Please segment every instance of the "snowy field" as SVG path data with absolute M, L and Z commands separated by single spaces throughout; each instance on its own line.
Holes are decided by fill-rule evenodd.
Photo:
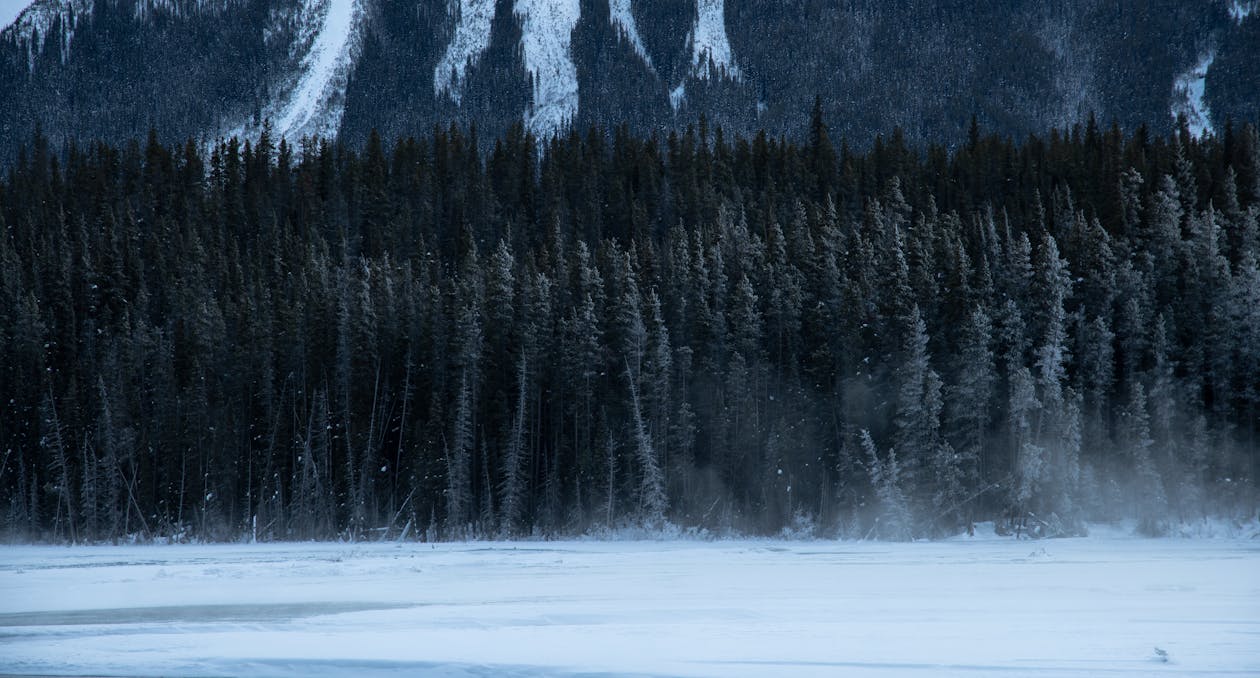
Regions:
M 0 675 L 338 675 L 537 676 L 543 675 L 818 676 L 1260 676 L 1260 539 L 1146 540 L 1116 536 L 1034 542 L 983 538 L 912 544 L 746 541 L 688 542 L 539 542 L 480 544 L 303 544 L 95 547 L 0 547 Z

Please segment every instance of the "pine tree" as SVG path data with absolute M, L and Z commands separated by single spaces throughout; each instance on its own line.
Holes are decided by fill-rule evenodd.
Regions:
M 501 532 L 507 535 L 515 534 L 525 515 L 527 484 L 526 423 L 527 408 L 528 374 L 526 357 L 523 353 L 518 363 L 517 376 L 518 386 L 516 404 L 503 461 L 504 475 L 501 490 L 500 504 Z
M 1158 536 L 1164 533 L 1167 510 L 1167 501 L 1163 483 L 1156 466 L 1151 449 L 1154 443 L 1151 437 L 1145 389 L 1141 383 L 1135 381 L 1130 387 L 1128 400 L 1121 414 L 1120 438 L 1134 474 L 1131 490 L 1133 500 L 1138 508 L 1138 531 L 1150 536 Z
M 874 489 L 879 505 L 879 512 L 871 532 L 882 538 L 897 541 L 906 541 L 912 538 L 912 521 L 910 507 L 902 485 L 902 468 L 894 449 L 890 450 L 886 459 L 881 459 L 876 450 L 875 445 L 868 431 L 864 429 L 860 432 L 860 443 L 865 457 L 871 484 Z
M 636 461 L 639 470 L 638 497 L 639 510 L 642 523 L 650 527 L 659 527 L 664 524 L 668 501 L 665 491 L 665 480 L 651 436 L 645 424 L 637 388 L 628 364 L 626 370 L 630 388 L 632 411 L 632 427 Z
M 42 424 L 40 442 L 41 449 L 47 461 L 49 474 L 52 480 L 51 486 L 56 504 L 56 514 L 54 520 L 54 529 L 58 534 L 64 529 L 64 535 L 60 534 L 55 535 L 64 538 L 68 537 L 72 544 L 79 540 L 74 497 L 74 488 L 71 482 L 73 470 L 70 464 L 70 455 L 65 437 L 65 432 L 50 390 L 45 394 L 41 408 L 41 418 Z
M 615 129 L 557 138 L 539 152 L 521 127 L 483 157 L 476 138 L 452 128 L 387 149 L 378 137 L 360 149 L 313 139 L 296 151 L 269 138 L 217 144 L 203 163 L 196 142 L 166 149 L 160 129 L 145 143 L 55 151 L 42 139 L 0 179 L 0 509 L 7 538 L 85 540 L 152 534 L 181 539 L 364 538 L 370 529 L 429 525 L 424 537 L 575 533 L 599 522 L 717 526 L 768 534 L 814 522 L 848 527 L 879 516 L 873 535 L 941 535 L 1006 509 L 1021 531 L 1074 534 L 1084 519 L 1141 517 L 1152 532 L 1169 519 L 1246 511 L 1259 475 L 1260 341 L 1255 127 L 1194 140 L 1186 132 L 1163 143 L 1090 128 L 1018 144 L 979 137 L 954 156 L 936 147 L 919 158 L 895 135 L 864 155 L 847 148 L 832 160 L 819 101 L 808 140 L 735 139 L 705 130 L 663 142 Z
M 990 478 L 990 470 L 995 462 L 991 457 L 994 452 L 988 444 L 992 414 L 991 409 L 998 381 L 993 349 L 993 328 L 990 318 L 983 308 L 976 307 L 972 312 L 961 338 L 961 346 L 958 352 L 955 381 L 948 389 L 947 407 L 952 448 L 958 458 L 957 468 L 960 476 L 960 483 L 969 489 Z M 971 516 L 971 506 L 959 506 L 961 515 Z
M 943 405 L 941 379 L 930 363 L 926 326 L 916 305 L 911 311 L 902 356 L 903 363 L 899 373 L 899 392 L 894 422 L 896 426 L 895 446 L 908 482 L 916 489 L 915 495 L 931 495 L 931 521 L 947 528 L 958 522 L 958 516 L 944 514 L 953 513 L 965 497 L 967 470 L 963 468 L 963 460 L 941 436 L 940 419 Z
M 1012 517 L 1023 522 L 1027 513 L 1037 508 L 1032 501 L 1038 496 L 1045 472 L 1045 452 L 1040 446 L 1034 432 L 1034 420 L 1042 406 L 1036 396 L 1035 382 L 1031 373 L 1025 366 L 1015 366 L 1008 378 L 1009 391 L 1007 408 L 1008 416 L 1007 429 L 1009 433 L 1009 446 L 1012 457 Z
M 466 368 L 461 374 L 455 406 L 455 417 L 450 442 L 446 451 L 447 459 L 447 471 L 445 532 L 449 537 L 456 538 L 468 536 L 473 502 L 472 487 L 472 456 L 475 443 L 473 429 L 473 409 L 472 394 L 468 371 Z

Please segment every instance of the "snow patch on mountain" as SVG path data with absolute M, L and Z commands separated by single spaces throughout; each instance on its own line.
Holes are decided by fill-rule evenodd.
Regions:
M 565 128 L 574 118 L 579 108 L 577 72 L 571 53 L 571 35 L 580 17 L 580 0 L 517 0 L 514 10 L 522 24 L 521 44 L 525 67 L 532 80 L 532 103 L 525 115 L 526 126 L 536 137 L 549 137 Z
M 1174 119 L 1183 114 L 1186 116 L 1190 132 L 1197 137 L 1214 132 L 1210 117 L 1210 112 L 1204 98 L 1206 75 L 1215 58 L 1215 51 L 1209 48 L 1191 68 L 1177 76 L 1173 85 L 1171 112 Z
M 68 55 L 75 30 L 79 22 L 91 16 L 95 0 L 40 0 L 24 8 L 11 23 L 0 34 L 6 40 L 11 40 L 26 48 L 28 59 L 28 66 L 33 70 L 36 57 L 41 54 L 45 46 L 47 35 L 59 20 L 64 29 L 63 42 L 60 49 L 64 60 Z
M 296 85 L 280 108 L 275 121 L 276 132 L 287 139 L 295 140 L 305 136 L 332 137 L 338 132 L 344 112 L 346 86 L 357 55 L 364 12 L 359 0 L 307 0 L 303 9 L 303 26 L 319 26 L 310 49 L 302 60 L 302 71 Z M 322 21 L 315 20 L 322 13 Z
M 741 77 L 740 69 L 735 61 L 725 26 L 724 0 L 697 0 L 697 16 L 690 34 L 690 41 L 692 48 L 692 65 L 693 75 L 705 79 L 715 76 L 727 77 L 737 80 Z
M 454 36 L 435 69 L 434 78 L 435 96 L 448 95 L 456 104 L 460 103 L 467 68 L 474 66 L 489 46 L 493 19 L 495 14 L 495 0 L 452 0 L 451 7 L 457 22 Z
M 685 101 L 686 95 L 685 83 L 678 85 L 669 92 L 670 105 L 676 113 Z
M 1231 0 L 1228 11 L 1230 16 L 1236 23 L 1240 24 L 1260 7 L 1260 1 L 1254 0 L 1249 1 L 1235 0 Z
M 333 138 L 339 130 L 345 109 L 345 93 L 350 75 L 358 55 L 365 12 L 360 0 L 304 0 L 298 19 L 296 36 L 290 51 L 291 57 L 300 64 L 296 75 L 280 97 L 265 109 L 264 118 L 272 123 L 272 133 L 293 143 L 305 137 Z M 256 137 L 262 131 L 256 123 L 246 123 L 228 132 L 225 136 Z
M 631 8 L 631 0 L 609 0 L 610 21 L 614 27 L 618 29 L 621 37 L 628 41 L 636 53 L 645 63 L 649 69 L 653 69 L 653 64 L 640 35 Z

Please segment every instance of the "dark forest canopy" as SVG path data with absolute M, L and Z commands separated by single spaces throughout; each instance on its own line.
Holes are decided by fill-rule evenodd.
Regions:
M 387 147 L 374 135 L 361 153 L 327 143 L 222 142 L 210 152 L 149 142 L 54 149 L 36 137 L 0 184 L 0 519 L 10 538 L 84 541 L 130 537 L 271 539 L 555 535 L 631 527 L 906 538 L 948 535 L 986 518 L 1048 534 L 1077 532 L 1085 521 L 1135 517 L 1148 533 L 1208 515 L 1253 515 L 1260 461 L 1260 140 L 1251 124 L 1198 140 L 1184 129 L 1168 139 L 1085 126 L 1015 142 L 975 131 L 961 150 L 911 152 L 897 134 L 864 153 L 834 146 L 817 114 L 806 143 L 728 137 L 703 126 L 663 139 L 601 129 L 541 143 L 517 129 L 490 144 L 454 127 Z

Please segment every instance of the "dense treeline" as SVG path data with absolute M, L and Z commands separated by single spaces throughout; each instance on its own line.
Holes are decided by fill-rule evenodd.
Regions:
M 1042 532 L 1074 532 L 1084 520 L 1136 517 L 1149 532 L 1204 515 L 1253 512 L 1260 450 L 1260 141 L 1253 125 L 1197 140 L 1184 129 L 1166 140 L 1088 125 L 1017 143 L 974 130 L 961 150 L 911 152 L 896 134 L 864 153 L 833 145 L 817 110 L 806 143 L 728 137 L 704 126 L 663 140 L 598 129 L 542 144 L 517 129 L 486 148 L 474 133 L 453 128 L 386 147 L 374 135 L 361 153 L 327 143 L 223 142 L 206 154 L 194 143 L 54 148 L 37 136 L 0 184 L 0 512 L 13 538 L 84 540 L 156 536 L 208 538 L 451 537 L 573 533 L 610 527 L 676 525 L 762 533 L 810 529 L 820 534 L 898 538 L 949 534 L 983 518 Z

